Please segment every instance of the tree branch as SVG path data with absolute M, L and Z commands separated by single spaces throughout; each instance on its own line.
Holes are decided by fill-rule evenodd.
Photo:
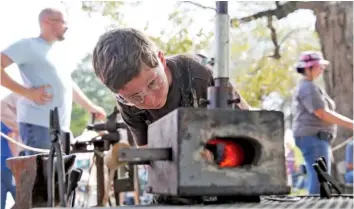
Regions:
M 274 45 L 274 53 L 271 57 L 275 59 L 280 59 L 281 55 L 280 54 L 280 44 L 278 43 L 276 30 L 275 29 L 273 25 L 273 17 L 274 15 L 277 19 L 281 19 L 288 16 L 290 14 L 299 9 L 311 9 L 315 11 L 321 8 L 324 2 L 304 2 L 292 1 L 281 5 L 278 0 L 274 3 L 276 4 L 276 8 L 275 9 L 271 9 L 259 12 L 250 16 L 244 17 L 239 19 L 233 18 L 235 19 L 231 19 L 231 27 L 237 27 L 239 24 L 249 22 L 253 20 L 265 17 L 267 17 L 267 27 L 270 29 L 271 33 L 271 39 Z M 283 42 L 284 40 L 280 41 Z
M 184 3 L 188 3 L 193 5 L 204 9 L 208 9 L 211 10 L 216 11 L 216 8 L 205 6 L 201 4 L 195 2 L 189 1 L 184 1 Z
M 324 2 L 309 2 L 295 1 L 291 1 L 283 4 L 282 5 L 278 3 L 275 5 L 278 6 L 274 9 L 271 9 L 259 12 L 255 14 L 241 18 L 238 19 L 236 18 L 231 19 L 231 27 L 238 27 L 239 24 L 244 23 L 250 22 L 250 21 L 264 17 L 273 16 L 277 17 L 277 19 L 281 19 L 287 16 L 295 11 L 299 9 L 308 9 L 315 10 L 319 9 L 323 6 Z
M 267 27 L 270 29 L 271 33 L 271 39 L 273 43 L 275 48 L 274 49 L 274 53 L 271 57 L 275 59 L 279 59 L 281 58 L 280 51 L 280 47 L 278 43 L 276 30 L 275 29 L 273 25 L 273 17 L 271 16 L 267 16 L 268 20 L 267 20 L 268 22 Z

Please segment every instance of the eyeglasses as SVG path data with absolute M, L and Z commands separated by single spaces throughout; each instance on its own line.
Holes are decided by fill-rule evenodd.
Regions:
M 147 87 L 147 89 L 139 93 L 134 95 L 127 98 L 123 98 L 121 95 L 117 94 L 116 95 L 118 102 L 123 103 L 123 104 L 133 106 L 137 104 L 141 104 L 144 103 L 145 99 L 145 96 L 150 95 L 154 92 L 158 90 L 162 87 L 163 81 L 163 80 L 160 76 L 156 75 L 156 77 L 151 81 Z
M 66 24 L 66 21 L 62 19 L 55 18 L 51 18 L 50 20 L 55 22 L 59 22 L 63 24 Z

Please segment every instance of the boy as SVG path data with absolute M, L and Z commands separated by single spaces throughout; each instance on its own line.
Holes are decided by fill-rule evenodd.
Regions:
M 175 109 L 179 107 L 195 107 L 202 106 L 202 100 L 207 98 L 207 88 L 214 83 L 210 65 L 202 65 L 200 56 L 177 55 L 166 58 L 162 51 L 157 50 L 153 43 L 141 32 L 135 29 L 129 28 L 123 28 L 110 31 L 101 36 L 93 52 L 93 66 L 96 74 L 100 79 L 116 96 L 123 120 L 128 126 L 131 131 L 137 145 L 142 146 L 147 145 L 147 128 L 149 124 L 157 120 Z M 234 98 L 239 97 L 241 101 L 237 106 L 242 109 L 248 109 L 250 108 L 246 101 L 234 90 Z

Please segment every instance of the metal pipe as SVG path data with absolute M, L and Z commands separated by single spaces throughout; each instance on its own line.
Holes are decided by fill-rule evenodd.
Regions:
M 229 32 L 230 24 L 228 12 L 228 2 L 226 1 L 217 1 L 216 4 L 215 37 L 216 50 L 215 61 L 215 65 L 214 78 L 228 78 L 229 76 L 229 61 L 230 57 L 229 38 Z
M 96 164 L 96 173 L 97 191 L 97 206 L 104 206 L 103 203 L 105 191 L 104 185 L 105 187 L 104 180 L 104 159 L 96 153 L 95 152 Z
M 229 38 L 229 33 L 230 23 L 228 13 L 228 1 L 217 1 L 216 4 L 215 32 L 215 43 L 216 49 L 214 69 L 213 75 L 214 79 L 214 85 L 208 88 L 208 108 L 232 108 L 235 102 L 234 102 L 232 94 L 232 89 L 230 85 L 229 78 L 229 61 L 230 57 Z
M 48 172 L 47 181 L 47 185 L 48 203 L 48 207 L 54 207 L 55 197 L 55 191 L 54 187 L 55 183 L 54 181 L 55 177 L 55 172 L 54 159 L 54 146 L 52 145 L 50 152 L 48 156 L 48 161 L 47 174 Z

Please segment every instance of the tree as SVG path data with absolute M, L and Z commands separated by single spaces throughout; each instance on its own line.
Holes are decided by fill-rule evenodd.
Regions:
M 169 15 L 169 19 L 171 23 L 173 30 L 167 31 L 163 30 L 160 32 L 160 37 L 150 36 L 150 39 L 155 42 L 158 48 L 163 51 L 167 55 L 173 55 L 183 53 L 193 53 L 204 49 L 208 47 L 210 40 L 212 36 L 212 32 L 206 33 L 204 32 L 202 27 L 200 28 L 198 33 L 197 33 L 195 38 L 191 37 L 191 35 L 188 30 L 188 26 L 189 28 L 193 22 L 193 17 L 186 14 L 189 11 L 181 11 L 177 9 Z M 169 37 L 167 40 L 163 37 Z
M 203 27 L 199 25 L 199 32 L 194 37 L 189 33 L 188 29 L 193 23 L 192 11 L 189 10 L 177 5 L 168 17 L 169 22 L 168 27 L 160 31 L 159 36 L 154 35 L 150 35 L 150 37 L 155 43 L 160 50 L 164 51 L 165 54 L 170 55 L 181 53 L 185 53 L 194 52 L 206 48 L 210 41 L 212 33 L 204 32 Z M 127 26 L 127 24 L 124 19 L 124 8 L 133 8 L 139 6 L 141 2 L 92 2 L 82 2 L 82 9 L 90 14 L 91 13 L 99 13 L 111 20 L 111 23 L 107 29 L 107 30 L 118 27 Z M 149 22 L 145 20 L 145 27 L 140 29 L 146 31 L 149 29 Z M 143 19 L 138 21 L 144 21 Z
M 82 60 L 81 64 L 78 65 L 76 70 L 72 74 L 73 79 L 81 89 L 92 102 L 96 104 L 100 104 L 105 110 L 109 114 L 113 109 L 115 105 L 115 101 L 114 96 L 99 80 L 95 74 L 92 68 L 91 63 L 92 56 L 89 54 Z M 74 104 L 72 112 L 72 118 L 71 129 L 74 136 L 80 135 L 87 124 L 89 122 L 90 116 L 88 112 L 80 107 L 78 105 Z
M 319 50 L 320 46 L 316 35 L 307 27 L 302 28 L 294 27 L 284 27 L 278 30 L 278 35 L 279 40 L 277 52 L 274 52 L 270 38 L 272 36 L 268 32 L 269 25 L 263 21 L 257 21 L 257 26 L 251 30 L 251 40 L 247 40 L 249 34 L 242 35 L 235 32 L 231 35 L 232 42 L 231 47 L 231 59 L 235 64 L 236 67 L 232 68 L 231 79 L 235 81 L 235 85 L 240 91 L 243 96 L 252 106 L 265 108 L 265 101 L 271 98 L 274 100 L 274 96 L 279 97 L 284 101 L 291 95 L 291 91 L 295 85 L 297 77 L 294 71 L 293 66 L 300 51 L 307 50 Z M 272 105 L 272 109 L 279 110 L 281 105 Z M 244 53 L 248 56 L 243 56 Z M 275 28 L 277 26 L 271 26 Z
M 233 20 L 230 32 L 230 45 L 231 50 L 230 77 L 236 87 L 249 104 L 255 107 L 260 107 L 268 109 L 281 110 L 282 107 L 288 105 L 288 101 L 291 97 L 291 92 L 296 82 L 297 76 L 293 69 L 294 64 L 300 51 L 307 50 L 320 50 L 320 46 L 317 34 L 313 32 L 311 25 L 304 23 L 301 26 L 288 24 L 275 20 L 275 18 L 270 17 L 263 19 L 257 19 L 248 24 L 242 24 Z M 249 14 L 266 8 L 270 8 L 275 4 L 271 2 L 232 2 L 229 6 L 229 14 L 239 16 L 241 12 Z M 180 4 L 186 4 L 201 8 L 215 13 L 215 3 L 199 3 L 195 1 L 185 1 Z M 274 104 L 269 104 L 272 99 Z M 238 10 L 242 7 L 242 11 Z

